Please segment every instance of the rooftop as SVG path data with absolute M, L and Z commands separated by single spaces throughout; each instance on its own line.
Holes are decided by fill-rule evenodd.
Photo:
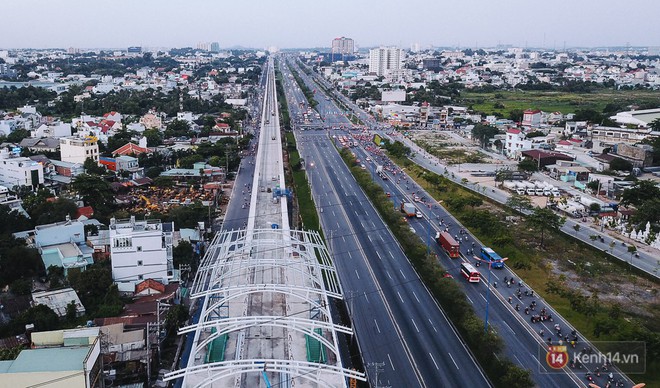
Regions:
M 63 347 L 53 348 L 31 349 L 21 351 L 16 360 L 10 361 L 0 361 L 0 373 L 42 372 L 75 371 L 83 371 L 83 363 L 91 349 L 89 345 L 82 347 Z

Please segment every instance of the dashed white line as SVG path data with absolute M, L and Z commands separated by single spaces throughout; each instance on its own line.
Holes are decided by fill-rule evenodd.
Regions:
M 460 369 L 455 361 L 452 356 L 451 353 L 448 353 L 449 356 L 456 367 L 458 369 Z
M 346 242 L 345 238 L 346 237 L 342 236 L 342 239 L 344 243 Z
M 360 279 L 360 277 L 357 270 L 355 270 L 356 275 L 357 279 Z
M 371 237 L 371 235 L 367 235 L 369 240 L 369 241 L 373 243 L 373 241 Z
M 420 303 L 421 303 L 417 296 L 415 292 L 413 290 L 412 294 L 413 292 L 413 295 L 419 304 Z
M 475 304 L 474 303 L 469 296 L 466 295 L 466 297 L 469 301 L 471 304 Z
M 432 327 L 435 332 L 437 333 L 437 330 L 434 325 L 431 319 L 429 317 L 428 320 Z
M 414 319 L 411 318 L 411 320 L 415 328 L 418 333 L 420 332 L 419 329 L 416 324 L 414 320 Z
M 510 329 L 508 330 L 512 330 L 510 331 L 515 334 L 515 332 L 506 321 L 503 321 L 503 323 Z
M 405 280 L 406 278 L 406 277 L 404 273 L 403 273 L 401 269 L 399 269 L 399 270 L 402 275 Z
M 394 255 L 393 255 L 392 251 L 388 251 L 391 257 L 394 259 Z
M 431 353 L 429 353 L 429 355 L 434 364 L 437 370 L 438 369 L 439 371 L 439 367 Z
M 348 253 L 347 251 L 349 258 L 353 259 L 352 258 L 352 254 L 350 251 Z
M 397 291 L 397 295 L 398 295 L 402 303 L 404 303 L 404 301 L 400 293 Z
M 381 334 L 381 332 L 378 325 L 376 320 L 374 319 L 375 326 L 379 334 L 380 332 Z
M 482 293 L 479 294 L 482 298 L 483 299 L 485 300 L 483 301 L 487 301 L 486 297 L 484 297 Z
M 391 365 L 393 371 L 395 371 L 395 369 L 391 358 L 389 352 L 387 355 Z
M 390 279 L 393 279 L 389 272 L 390 271 L 386 271 L 387 274 Z
M 380 255 L 378 251 L 376 251 L 376 253 L 380 261 L 381 260 L 382 262 L 382 257 Z
M 370 303 L 368 297 L 367 298 L 367 293 L 366 292 L 364 293 L 365 299 L 367 302 L 368 303 Z

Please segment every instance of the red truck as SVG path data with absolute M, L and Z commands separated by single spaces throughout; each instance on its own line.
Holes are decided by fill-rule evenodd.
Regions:
M 460 258 L 460 249 L 459 245 L 453 237 L 448 233 L 443 231 L 436 234 L 436 240 L 438 244 L 442 246 L 442 248 L 446 251 L 450 258 Z

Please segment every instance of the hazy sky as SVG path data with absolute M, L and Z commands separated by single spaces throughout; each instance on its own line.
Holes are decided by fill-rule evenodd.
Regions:
M 274 46 L 282 48 L 329 46 L 332 39 L 341 36 L 353 38 L 358 46 L 393 45 L 408 49 L 412 43 L 419 43 L 422 47 L 437 46 L 486 47 L 500 43 L 518 46 L 558 48 L 576 46 L 660 46 L 660 1 L 646 0 L 429 0 L 351 0 L 232 0 L 0 0 L 0 48 L 98 47 L 119 48 L 135 45 L 149 47 L 194 47 L 198 42 L 217 41 L 223 48 L 237 45 L 259 48 Z

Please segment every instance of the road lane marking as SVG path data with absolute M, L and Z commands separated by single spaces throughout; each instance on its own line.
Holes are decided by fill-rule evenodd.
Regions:
M 342 239 L 344 243 L 346 242 L 345 238 L 342 234 Z
M 397 295 L 398 295 L 402 303 L 404 303 L 404 301 L 400 293 L 397 291 Z
M 391 365 L 393 371 L 395 371 L 395 369 L 391 358 L 389 352 L 387 355 Z
M 515 332 L 506 321 L 503 321 L 503 322 L 511 331 L 511 332 L 515 334 Z
M 402 275 L 405 280 L 406 278 L 406 277 L 404 273 L 403 273 L 401 269 L 399 269 L 399 270 Z
M 370 303 L 366 292 L 364 294 L 365 300 L 366 298 L 367 303 Z
M 439 371 L 439 367 L 431 353 L 429 353 L 429 355 L 431 358 L 431 359 L 433 362 L 437 370 L 438 369 Z
M 357 270 L 355 270 L 356 275 L 357 279 L 360 279 L 360 277 Z
M 466 295 L 466 297 L 469 301 L 471 304 L 475 304 L 474 303 L 469 296 Z
M 414 296 L 418 303 L 421 303 L 417 296 L 415 292 L 414 291 L 412 292 Z
M 381 332 L 378 325 L 376 320 L 374 319 L 375 326 L 379 334 L 380 332 L 381 334 Z
M 451 353 L 448 352 L 448 354 L 452 361 L 456 367 L 456 368 L 460 370 L 460 369 L 457 364 L 453 358 L 453 355 L 452 357 Z
M 437 330 L 434 325 L 431 319 L 429 317 L 428 320 L 432 327 L 435 332 L 437 333 Z
M 376 251 L 376 253 L 380 261 L 381 260 L 382 262 L 382 257 L 380 255 L 378 251 Z
M 388 251 L 391 257 L 394 259 L 394 255 L 393 255 L 392 251 Z
M 415 328 L 418 333 L 420 332 L 419 329 L 416 324 L 414 320 L 414 319 L 411 318 L 411 320 Z
M 369 241 L 373 243 L 373 241 L 370 235 L 368 235 L 368 237 Z
M 484 297 L 482 293 L 479 294 L 482 298 L 483 299 L 485 300 L 483 301 L 487 301 L 486 297 Z

